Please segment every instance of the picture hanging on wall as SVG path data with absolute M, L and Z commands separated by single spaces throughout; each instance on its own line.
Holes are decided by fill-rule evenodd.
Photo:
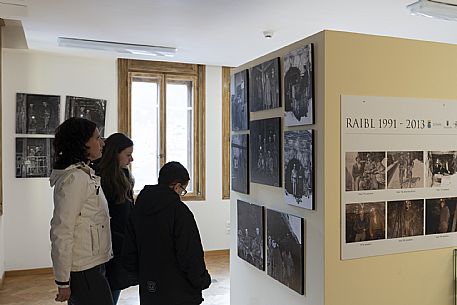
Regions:
M 312 124 L 314 123 L 314 88 L 313 65 L 313 44 L 307 44 L 305 46 L 287 53 L 284 57 L 284 79 L 285 101 L 285 126 L 292 126 Z
M 231 86 L 231 105 L 232 127 L 232 131 L 243 131 L 249 129 L 249 119 L 248 96 L 248 74 L 247 70 L 243 70 L 232 77 Z
M 16 93 L 16 134 L 44 134 L 49 135 L 54 134 L 56 128 L 60 123 L 60 96 L 54 95 L 28 94 L 24 93 Z
M 304 222 L 303 218 L 272 210 L 267 209 L 267 274 L 300 294 L 304 294 L 304 237 Z
M 52 169 L 53 151 L 53 138 L 16 138 L 16 178 L 26 178 L 45 177 L 49 177 Z
M 106 105 L 107 100 L 100 99 L 96 99 L 83 97 L 67 96 L 66 99 L 66 104 L 65 119 L 72 117 L 78 117 L 87 119 L 92 121 L 96 123 L 102 137 L 104 136 L 105 127 Z
M 457 232 L 457 209 L 456 211 L 457 203 L 457 197 L 451 197 L 449 198 L 440 198 L 426 199 L 426 233 L 424 233 L 428 235 L 433 234 L 439 234 L 453 232 Z
M 252 265 L 261 270 L 265 270 L 264 255 L 264 211 L 263 207 L 245 202 L 237 199 L 237 242 L 238 256 Z
M 249 98 L 250 111 L 253 112 L 277 108 L 281 107 L 280 90 L 279 57 L 250 68 L 249 91 Z
M 386 188 L 386 152 L 374 151 L 366 152 L 362 152 L 346 152 L 345 159 L 346 168 L 345 173 L 346 191 L 382 190 Z
M 284 159 L 285 193 L 285 200 L 287 204 L 309 209 L 314 209 L 313 178 L 314 174 L 313 165 L 313 130 L 300 130 L 296 131 L 284 131 Z
M 248 134 L 240 134 L 238 135 L 232 135 L 231 142 L 231 182 L 232 190 L 242 193 L 247 194 L 249 193 L 249 180 L 248 173 L 249 169 L 248 164 L 249 157 L 248 148 Z
M 418 199 L 416 200 L 411 200 L 391 201 L 387 202 L 387 239 L 408 237 L 424 235 L 424 199 Z
M 251 181 L 257 183 L 280 187 L 282 183 L 281 170 L 280 164 L 281 160 L 281 118 L 269 118 L 271 119 L 266 119 L 251 121 L 250 146 L 250 154 L 251 158 L 250 162 L 251 174 Z
M 386 226 L 385 221 L 386 203 L 382 201 L 383 202 L 375 202 L 353 203 L 347 204 L 345 213 L 346 221 L 346 243 L 360 242 L 385 239 L 385 230 Z

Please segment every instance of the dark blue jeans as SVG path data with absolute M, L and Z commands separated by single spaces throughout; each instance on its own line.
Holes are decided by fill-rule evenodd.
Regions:
M 68 305 L 113 305 L 113 300 L 108 282 L 105 277 L 105 268 L 103 263 L 90 269 L 77 272 L 71 272 L 70 279 L 70 285 L 71 293 L 70 298 L 68 301 Z
M 111 292 L 113 299 L 113 304 L 116 305 L 120 296 L 121 290 L 111 290 Z

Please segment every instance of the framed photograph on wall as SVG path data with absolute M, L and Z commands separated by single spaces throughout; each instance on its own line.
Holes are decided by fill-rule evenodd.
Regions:
M 281 118 L 269 118 L 271 119 L 266 119 L 251 121 L 250 140 L 250 154 L 251 182 L 259 183 L 279 187 L 282 185 L 282 172 L 280 163 L 281 161 Z
M 65 119 L 72 117 L 78 117 L 87 119 L 92 121 L 96 123 L 102 137 L 104 137 L 105 126 L 106 106 L 107 101 L 102 99 L 98 99 L 82 97 L 70 96 L 66 96 L 66 102 Z
M 314 186 L 313 151 L 313 130 L 299 130 L 295 131 L 284 131 L 284 170 L 285 200 L 287 204 L 309 209 L 314 209 Z
M 16 134 L 44 134 L 49 135 L 54 134 L 56 128 L 60 123 L 60 96 L 54 95 L 28 94 L 26 93 L 16 93 Z
M 249 89 L 249 99 L 250 111 L 254 112 L 282 107 L 281 106 L 280 89 L 279 58 L 275 58 L 251 68 L 250 67 Z
M 232 128 L 233 131 L 243 131 L 249 129 L 249 118 L 248 95 L 248 70 L 244 70 L 237 73 L 232 77 L 231 86 L 231 106 Z
M 313 64 L 313 44 L 308 44 L 300 48 L 292 51 L 284 55 L 284 80 L 285 102 L 285 126 L 292 126 L 314 124 L 314 87 Z
M 50 177 L 52 169 L 53 151 L 53 138 L 16 138 L 16 178 L 27 178 L 46 177 Z
M 241 134 L 237 135 L 232 135 L 231 142 L 231 182 L 232 190 L 235 191 L 246 194 L 249 194 L 249 178 L 248 174 L 249 170 L 249 166 L 248 135 L 246 134 Z
M 264 255 L 264 211 L 263 207 L 245 202 L 237 199 L 237 242 L 238 256 L 242 259 L 261 270 L 265 270 Z

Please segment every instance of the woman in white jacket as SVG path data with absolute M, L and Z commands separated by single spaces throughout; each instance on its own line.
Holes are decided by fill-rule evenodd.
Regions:
M 56 129 L 54 144 L 55 153 L 53 171 L 50 178 L 51 186 L 54 186 L 54 209 L 51 225 L 50 235 L 51 239 L 51 254 L 55 279 L 58 289 L 56 301 L 64 302 L 68 300 L 68 305 L 113 305 L 110 289 L 104 274 L 104 264 L 112 258 L 109 212 L 106 200 L 100 185 L 100 179 L 89 166 L 89 162 L 100 158 L 104 143 L 94 122 L 80 118 L 69 118 Z

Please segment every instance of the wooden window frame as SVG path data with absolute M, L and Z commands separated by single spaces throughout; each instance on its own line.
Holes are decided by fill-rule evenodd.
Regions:
M 194 131 L 193 140 L 194 144 L 193 159 L 193 192 L 190 192 L 182 199 L 188 201 L 203 201 L 206 197 L 206 141 L 205 124 L 206 116 L 205 112 L 206 86 L 206 67 L 203 65 L 163 62 L 128 59 L 119 58 L 118 61 L 118 130 L 131 136 L 131 116 L 132 112 L 131 103 L 131 83 L 132 77 L 163 77 L 161 81 L 161 90 L 164 94 L 160 94 L 160 150 L 159 154 L 161 167 L 165 162 L 166 158 L 166 134 L 165 130 L 166 122 L 166 112 L 165 108 L 166 98 L 166 92 L 165 88 L 167 79 L 174 80 L 189 80 L 190 77 L 193 82 L 193 115 Z
M 230 156 L 231 153 L 230 148 L 230 135 L 231 125 L 230 121 L 231 117 L 230 106 L 230 67 L 222 67 L 222 199 L 230 199 L 230 186 L 231 182 L 230 167 L 231 166 L 230 161 L 231 161 Z

